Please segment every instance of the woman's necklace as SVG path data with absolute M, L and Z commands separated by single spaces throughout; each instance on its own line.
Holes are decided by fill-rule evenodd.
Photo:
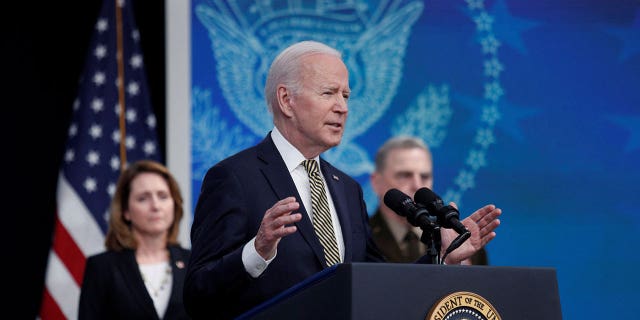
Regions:
M 169 282 L 171 275 L 171 269 L 168 263 L 164 263 L 164 271 L 159 271 L 158 268 L 162 265 L 149 265 L 145 266 L 141 265 L 140 268 L 142 278 L 148 290 L 152 295 L 153 297 L 157 298 L 161 292 L 162 292 L 168 287 L 167 285 Z M 158 275 L 158 272 L 162 272 L 162 275 Z

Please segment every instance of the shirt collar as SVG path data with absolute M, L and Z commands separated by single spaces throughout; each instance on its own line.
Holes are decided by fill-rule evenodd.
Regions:
M 421 234 L 421 229 L 418 227 L 411 227 L 407 228 L 406 224 L 400 223 L 396 220 L 392 219 L 388 219 L 381 211 L 382 218 L 386 221 L 390 231 L 395 239 L 398 243 L 402 243 L 406 235 L 407 231 L 411 230 L 419 239 Z
M 289 172 L 291 172 L 294 170 L 306 159 L 299 150 L 294 147 L 282 134 L 275 126 L 271 133 L 271 137 L 277 149 L 281 155 Z M 319 159 L 319 155 L 314 158 L 320 165 Z

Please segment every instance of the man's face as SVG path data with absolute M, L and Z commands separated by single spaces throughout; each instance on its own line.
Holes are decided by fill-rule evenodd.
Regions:
M 432 189 L 433 185 L 433 169 L 431 157 L 425 150 L 419 148 L 403 149 L 398 148 L 390 151 L 385 162 L 386 164 L 382 172 L 376 172 L 372 175 L 371 180 L 374 190 L 381 200 L 387 191 L 393 188 L 398 189 L 412 198 L 417 190 L 423 187 Z
M 314 156 L 326 150 L 339 144 L 343 135 L 348 112 L 347 103 L 350 93 L 348 78 L 348 72 L 345 65 L 339 58 L 325 54 L 316 54 L 307 57 L 302 71 L 301 90 L 291 98 L 290 102 L 292 117 L 293 133 L 296 147 L 306 156 Z

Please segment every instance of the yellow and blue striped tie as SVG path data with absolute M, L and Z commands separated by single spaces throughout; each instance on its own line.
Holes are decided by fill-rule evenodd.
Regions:
M 328 267 L 341 262 L 340 258 L 328 203 L 324 184 L 319 172 L 318 165 L 316 161 L 312 159 L 303 161 L 302 164 L 305 168 L 309 176 L 309 180 L 311 189 L 312 211 L 312 221 L 315 232 L 319 239 L 324 249 L 325 259 Z

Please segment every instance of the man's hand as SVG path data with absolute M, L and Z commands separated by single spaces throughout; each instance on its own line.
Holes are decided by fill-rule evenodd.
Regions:
M 445 264 L 459 264 L 464 260 L 471 257 L 475 253 L 496 237 L 495 229 L 501 224 L 498 218 L 501 214 L 502 210 L 491 204 L 476 210 L 473 214 L 461 221 L 471 233 L 471 237 L 459 247 L 450 253 L 446 258 Z M 444 253 L 446 249 L 458 235 L 454 230 L 442 228 L 441 233 L 442 246 L 441 253 Z M 457 209 L 456 203 L 448 203 Z
M 297 228 L 292 224 L 301 220 L 302 216 L 300 213 L 292 213 L 300 206 L 294 197 L 289 197 L 275 203 L 271 208 L 266 211 L 255 239 L 255 248 L 257 252 L 263 259 L 267 260 L 271 259 L 275 255 L 278 244 L 281 238 L 296 232 Z

